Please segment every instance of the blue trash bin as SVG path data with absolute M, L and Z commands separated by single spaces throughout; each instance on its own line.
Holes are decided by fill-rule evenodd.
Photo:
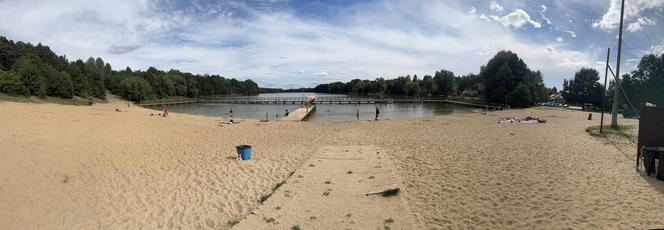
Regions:
M 236 149 L 238 157 L 243 160 L 249 160 L 251 156 L 251 146 L 249 145 L 239 145 L 235 147 L 237 148 Z

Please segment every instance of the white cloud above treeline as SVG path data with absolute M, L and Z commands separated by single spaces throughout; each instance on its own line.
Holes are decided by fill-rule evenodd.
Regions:
M 319 83 L 381 77 L 391 78 L 401 75 L 411 74 L 426 75 L 441 69 L 449 69 L 458 74 L 475 73 L 499 50 L 512 50 L 525 60 L 531 69 L 542 70 L 547 85 L 559 85 L 579 67 L 594 65 L 596 55 L 592 49 L 577 50 L 570 47 L 550 45 L 557 35 L 545 40 L 530 39 L 516 31 L 534 30 L 543 26 L 522 9 L 507 9 L 496 3 L 491 12 L 510 12 L 494 19 L 479 14 L 486 6 L 469 7 L 464 1 L 426 2 L 416 1 L 380 1 L 357 5 L 351 10 L 340 11 L 332 20 L 317 18 L 304 18 L 290 10 L 267 4 L 257 9 L 242 2 L 213 1 L 205 5 L 195 2 L 185 9 L 162 2 L 124 0 L 112 1 L 77 1 L 57 2 L 36 0 L 32 1 L 0 1 L 0 15 L 14 20 L 0 20 L 0 34 L 12 39 L 46 44 L 59 54 L 65 54 L 71 59 L 100 56 L 117 70 L 128 66 L 134 69 L 145 69 L 152 66 L 162 69 L 179 69 L 183 71 L 202 74 L 208 73 L 243 79 L 252 78 L 265 87 L 310 87 Z M 445 12 L 445 20 L 441 20 L 441 12 Z

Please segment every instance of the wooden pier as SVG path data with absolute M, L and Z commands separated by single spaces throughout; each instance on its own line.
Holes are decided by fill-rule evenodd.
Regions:
M 299 108 L 292 112 L 287 116 L 281 118 L 280 121 L 302 121 L 306 119 L 316 108 L 316 105 L 306 105 L 304 106 Z
M 223 98 L 201 98 L 197 101 L 201 103 L 232 104 L 304 104 L 310 101 L 307 97 L 227 97 Z M 312 104 L 366 104 L 389 103 L 389 99 L 367 98 L 343 97 L 318 97 Z
M 195 104 L 197 103 L 214 104 L 296 104 L 303 105 L 307 103 L 320 104 L 381 104 L 404 103 L 447 103 L 471 107 L 484 108 L 491 110 L 499 110 L 503 108 L 498 105 L 491 105 L 463 102 L 444 99 L 412 98 L 370 98 L 348 97 L 319 97 L 313 102 L 309 102 L 308 97 L 270 97 L 241 96 L 237 97 L 210 97 L 190 98 L 164 99 L 145 101 L 138 104 L 145 107 L 162 107 L 168 105 Z

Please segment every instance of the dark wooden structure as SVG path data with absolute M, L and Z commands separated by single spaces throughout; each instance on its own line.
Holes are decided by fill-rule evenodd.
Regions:
M 404 103 L 447 103 L 465 106 L 490 109 L 491 110 L 502 110 L 501 105 L 487 104 L 480 104 L 441 99 L 415 98 L 371 98 L 349 97 L 317 97 L 313 102 L 307 97 L 246 97 L 242 96 L 232 97 L 223 97 L 213 96 L 211 97 L 188 98 L 166 99 L 160 99 L 140 102 L 139 105 L 146 107 L 161 107 L 165 105 L 196 104 L 196 103 L 227 104 L 304 104 L 308 103 L 313 104 L 381 104 Z
M 636 165 L 638 170 L 639 166 L 639 161 L 643 159 L 643 164 L 647 175 L 657 172 L 657 178 L 664 181 L 664 107 L 648 107 L 645 105 L 641 105 L 640 112 L 638 140 L 637 149 L 637 160 Z M 657 171 L 655 168 L 656 164 L 655 165 L 656 158 L 659 162 Z

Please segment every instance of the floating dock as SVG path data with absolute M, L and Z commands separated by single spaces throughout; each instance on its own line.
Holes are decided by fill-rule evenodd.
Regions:
M 301 107 L 290 113 L 289 112 L 289 116 L 283 117 L 278 120 L 283 121 L 302 121 L 306 119 L 315 109 L 317 105 L 308 105 L 310 106 L 305 106 Z

